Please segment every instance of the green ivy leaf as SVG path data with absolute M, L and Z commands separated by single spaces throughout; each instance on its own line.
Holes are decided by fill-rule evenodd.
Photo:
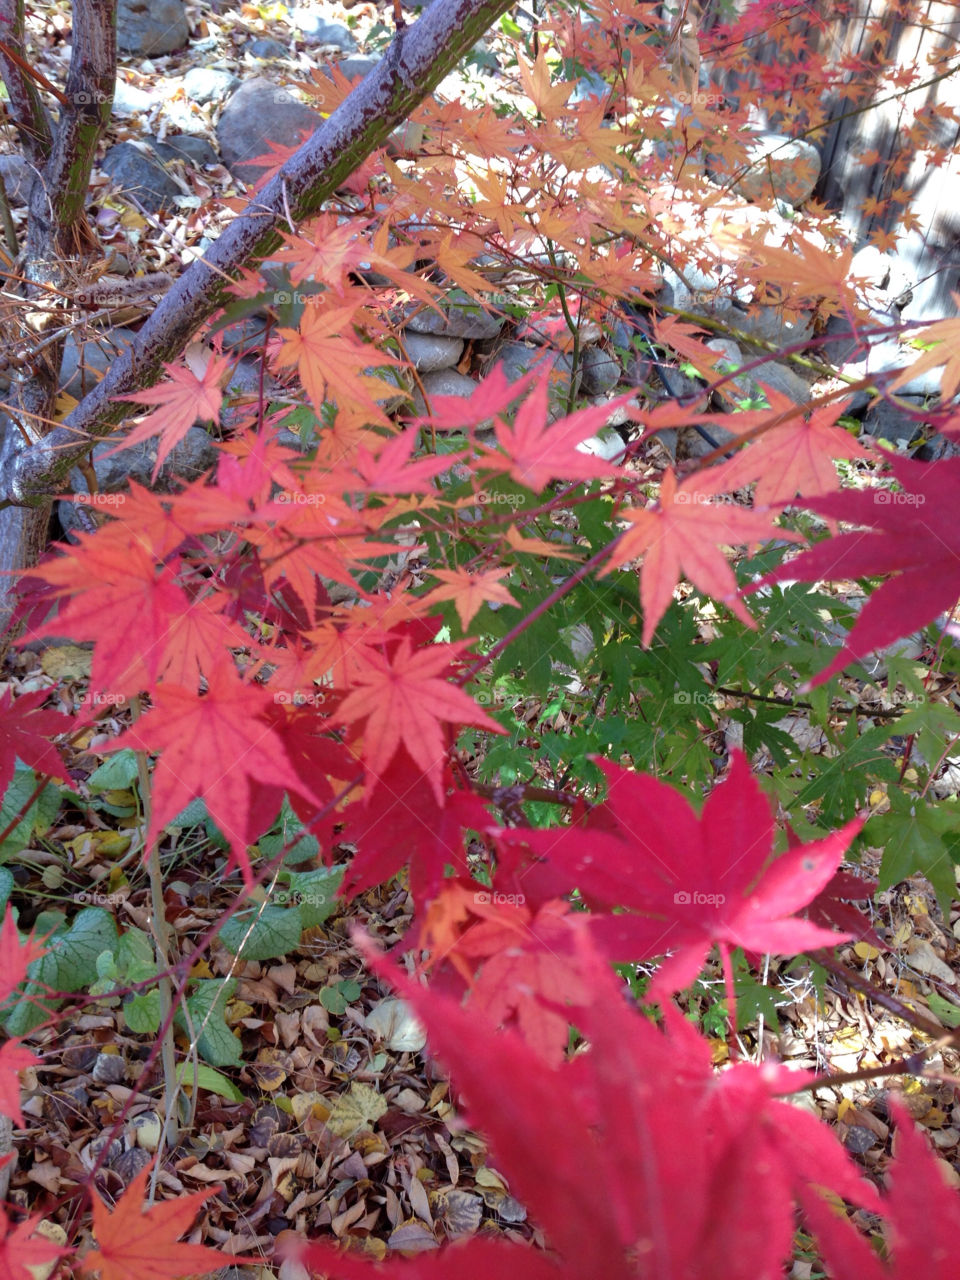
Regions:
M 28 846 L 35 831 L 42 833 L 50 827 L 60 807 L 61 793 L 55 785 L 49 783 L 23 815 L 0 846 L 0 860 L 5 860 L 20 852 Z M 0 830 L 5 830 L 29 800 L 37 785 L 37 779 L 32 770 L 22 768 L 17 770 L 0 803 Z
M 124 1019 L 130 1031 L 136 1034 L 156 1035 L 161 1026 L 161 1003 L 159 990 L 155 988 L 144 992 L 139 992 L 130 996 L 123 1006 Z
M 261 961 L 283 957 L 297 949 L 304 925 L 300 905 L 284 906 L 269 904 L 264 907 L 239 913 L 227 921 L 220 930 L 221 941 L 235 955 L 242 955 L 245 960 Z
M 67 930 L 48 940 L 46 953 L 31 963 L 27 971 L 28 980 L 21 993 L 10 998 L 16 1003 L 4 1017 L 5 1030 L 12 1036 L 22 1036 L 43 1022 L 57 1006 L 57 1001 L 43 998 L 47 991 L 69 993 L 92 986 L 98 979 L 97 959 L 105 952 L 113 953 L 118 944 L 116 925 L 112 915 L 99 906 L 81 909 Z
M 185 1000 L 192 1025 L 192 1034 L 196 1035 L 197 1052 L 211 1065 L 220 1067 L 240 1064 L 242 1057 L 240 1042 L 224 1021 L 224 1011 L 236 988 L 236 978 L 222 980 L 200 979 L 193 984 L 194 988 Z M 182 1010 L 178 1009 L 175 1015 L 175 1023 L 189 1035 L 191 1031 Z
M 338 982 L 322 989 L 319 994 L 320 1002 L 328 1011 L 336 1016 L 343 1015 L 349 1003 L 358 998 L 362 989 L 355 980 L 347 979 Z
M 92 794 L 110 790 L 123 791 L 131 788 L 138 778 L 138 767 L 136 751 L 125 748 L 110 757 L 91 774 L 87 781 L 87 786 Z

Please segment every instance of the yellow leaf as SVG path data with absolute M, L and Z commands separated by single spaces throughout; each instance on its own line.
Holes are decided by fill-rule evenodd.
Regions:
M 374 1122 L 384 1115 L 387 1109 L 387 1101 L 374 1089 L 368 1085 L 356 1082 L 350 1086 L 349 1091 L 336 1099 L 326 1121 L 327 1128 L 338 1137 L 347 1138 L 363 1129 L 370 1128 Z

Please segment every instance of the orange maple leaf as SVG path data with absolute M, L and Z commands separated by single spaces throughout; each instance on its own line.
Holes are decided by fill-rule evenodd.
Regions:
M 897 375 L 889 385 L 889 390 L 895 390 L 922 374 L 942 365 L 941 392 L 944 401 L 952 399 L 960 387 L 960 318 L 953 317 L 937 321 L 914 334 L 911 340 L 926 343 L 934 343 L 931 349 L 922 352 L 914 362 Z M 960 307 L 960 295 L 951 294 L 956 304 Z
M 466 644 L 438 644 L 414 651 L 409 637 L 403 638 L 391 658 L 381 653 L 370 653 L 364 669 L 355 677 L 357 685 L 338 708 L 337 718 L 348 724 L 366 718 L 363 753 L 368 775 L 382 775 L 402 744 L 430 781 L 438 804 L 443 806 L 443 768 L 448 749 L 441 722 L 474 726 L 498 734 L 507 732 L 449 679 L 452 662 L 466 649 Z
M 229 360 L 212 352 L 188 350 L 185 365 L 164 364 L 169 380 L 135 393 L 115 397 L 116 400 L 161 406 L 157 411 L 149 415 L 106 456 L 110 456 L 156 435 L 160 436 L 153 476 L 154 482 L 165 459 L 196 421 L 218 421 L 222 402 L 221 383 L 230 366 Z
M 297 330 L 282 328 L 278 332 L 284 343 L 274 358 L 279 368 L 296 365 L 306 393 L 317 411 L 321 411 L 329 390 L 343 411 L 362 409 L 365 420 L 389 426 L 389 421 L 374 399 L 375 394 L 396 393 L 396 387 L 370 374 L 371 365 L 385 366 L 398 363 L 385 352 L 366 347 L 358 338 L 351 336 L 355 309 L 320 305 L 307 306 Z
M 84 1272 L 99 1274 L 101 1280 L 178 1280 L 182 1277 L 206 1275 L 244 1259 L 235 1258 L 201 1245 L 178 1243 L 178 1238 L 190 1227 L 200 1207 L 216 1190 L 210 1188 L 145 1208 L 143 1203 L 149 1166 L 133 1180 L 111 1212 L 99 1196 L 92 1197 L 93 1230 L 99 1247 L 85 1253 L 78 1264 Z
M 479 452 L 478 463 L 483 470 L 506 471 L 522 485 L 537 493 L 552 479 L 584 480 L 619 475 L 619 469 L 612 464 L 578 450 L 576 446 L 607 424 L 612 411 L 629 400 L 628 395 L 571 414 L 552 425 L 548 421 L 548 387 L 552 373 L 538 357 L 536 365 L 541 378 L 515 413 L 513 425 L 508 425 L 497 417 L 494 426 L 497 442 L 507 457 L 488 447 Z
M 518 604 L 505 586 L 499 585 L 501 579 L 509 574 L 508 568 L 475 573 L 463 568 L 451 571 L 437 569 L 432 573 L 443 585 L 431 591 L 425 599 L 429 601 L 453 600 L 465 634 L 470 623 L 485 601 L 491 601 L 513 605 Z
M 562 78 L 557 84 L 551 84 L 550 73 L 544 50 L 542 48 L 532 66 L 521 57 L 518 61 L 518 68 L 526 94 L 536 107 L 539 113 L 547 120 L 552 120 L 566 105 L 572 91 L 572 83 Z
M 757 626 L 737 596 L 736 579 L 720 548 L 724 546 L 759 543 L 775 536 L 800 540 L 798 536 L 775 527 L 768 512 L 712 501 L 712 496 L 697 490 L 698 476 L 678 485 L 674 471 L 668 470 L 662 478 L 659 509 L 632 510 L 622 513 L 632 526 L 617 542 L 604 574 L 642 555 L 640 596 L 644 614 L 642 643 L 648 647 L 658 623 L 672 600 L 674 589 L 682 574 L 702 592 L 722 601 L 748 628 Z
M 754 502 L 757 507 L 775 506 L 789 502 L 799 493 L 810 496 L 832 492 L 841 487 L 833 459 L 868 459 L 871 455 L 846 432 L 835 425 L 846 407 L 847 401 L 838 402 L 816 409 L 807 421 L 790 399 L 761 383 L 770 405 L 770 410 L 732 414 L 724 419 L 739 430 L 769 427 L 730 461 L 712 470 L 710 477 L 711 490 L 718 493 L 717 482 L 729 492 L 757 480 Z

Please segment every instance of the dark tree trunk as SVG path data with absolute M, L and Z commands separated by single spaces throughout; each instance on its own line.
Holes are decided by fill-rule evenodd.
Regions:
M 0 415 L 0 475 L 4 480 L 14 468 L 17 453 L 41 443 L 50 432 L 66 332 L 60 292 L 68 276 L 97 245 L 85 218 L 85 203 L 98 140 L 110 117 L 116 74 L 116 0 L 73 0 L 73 49 L 64 92 L 57 95 L 61 114 L 54 128 L 50 126 L 35 84 L 25 69 L 26 57 L 23 41 L 23 0 L 0 0 L 1 30 L 13 36 L 0 51 L 0 64 L 24 151 L 37 169 L 29 196 L 27 243 L 18 261 L 24 305 L 19 317 L 22 348 L 28 358 L 16 366 L 4 415 Z M 16 573 L 33 564 L 44 548 L 52 500 L 47 494 L 27 509 L 0 510 L 0 569 Z M 5 632 L 10 613 L 10 577 L 0 578 L 0 632 Z

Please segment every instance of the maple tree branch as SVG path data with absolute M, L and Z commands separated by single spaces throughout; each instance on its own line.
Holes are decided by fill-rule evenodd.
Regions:
M 0 43 L 0 74 L 7 89 L 11 119 L 22 141 L 27 157 L 35 167 L 42 166 L 49 154 L 53 141 L 50 120 L 37 89 L 34 76 L 28 74 L 29 67 L 13 47 L 25 48 L 24 0 L 0 0 L 0 22 L 4 31 L 9 33 L 9 43 Z
M 90 448 L 90 439 L 105 436 L 131 412 L 128 405 L 115 403 L 115 397 L 133 393 L 155 383 L 164 362 L 177 357 L 202 324 L 227 300 L 226 284 L 246 263 L 267 257 L 281 242 L 279 224 L 286 224 L 287 213 L 300 220 L 315 212 L 435 87 L 510 4 L 510 0 L 436 0 L 414 24 L 398 31 L 386 55 L 280 170 L 240 217 L 233 221 L 206 253 L 177 280 L 126 351 L 58 429 L 10 459 L 0 484 L 0 506 L 36 506 L 63 487 L 72 467 Z

